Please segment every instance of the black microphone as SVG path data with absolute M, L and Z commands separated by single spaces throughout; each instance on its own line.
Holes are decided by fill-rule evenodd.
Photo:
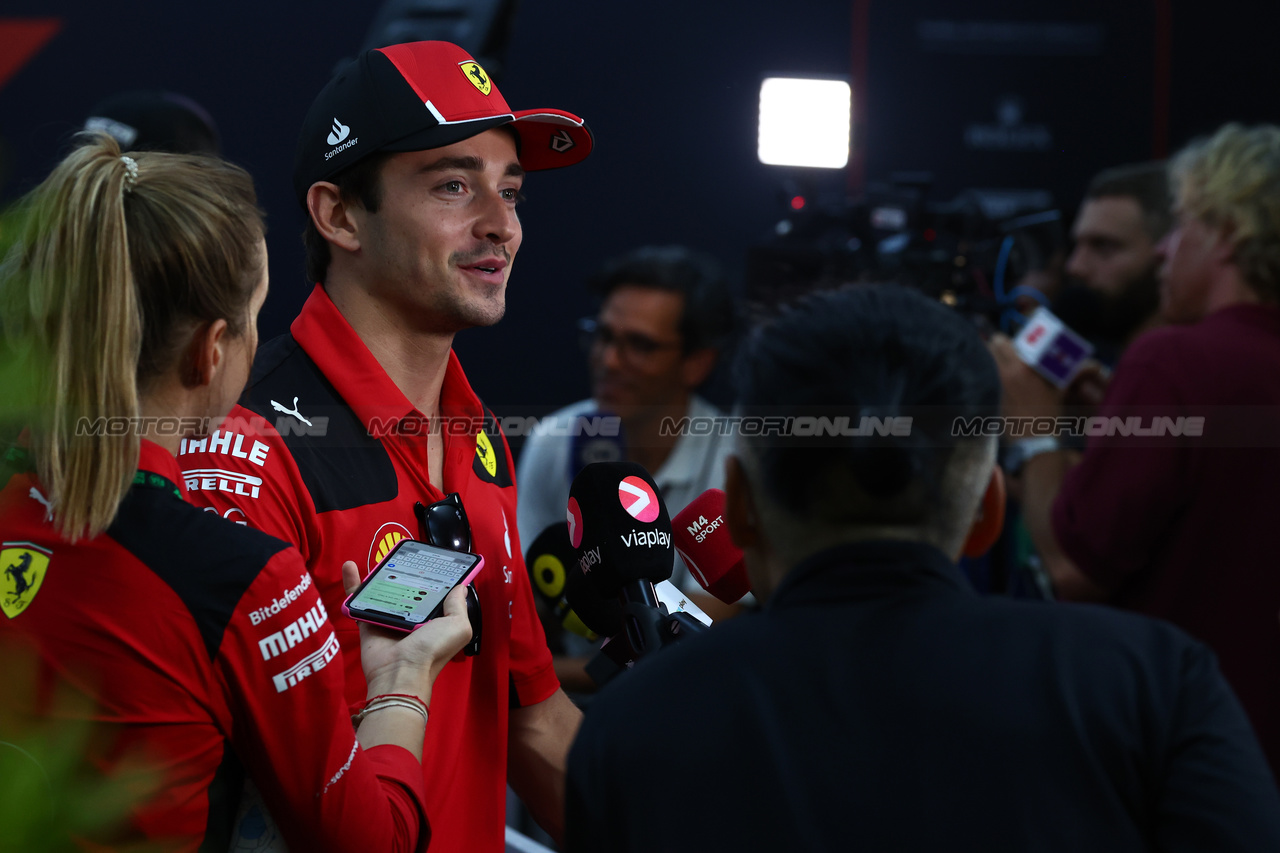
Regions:
M 671 639 L 667 612 L 659 608 L 654 583 L 670 579 L 674 557 L 670 517 L 653 480 L 643 467 L 631 461 L 587 464 L 573 481 L 567 509 L 568 532 L 577 556 L 576 571 L 586 583 L 602 599 L 617 598 L 621 604 L 625 637 L 636 657 L 650 653 Z M 577 599 L 571 595 L 574 609 L 583 614 Z
M 621 605 L 615 600 L 603 601 L 597 596 L 593 600 L 579 592 L 579 597 L 592 601 L 593 606 L 584 617 L 579 615 L 570 602 L 568 587 L 572 579 L 578 577 L 580 573 L 568 571 L 577 563 L 577 555 L 570 542 L 567 523 L 562 521 L 550 525 L 537 536 L 527 550 L 525 559 L 535 594 L 564 629 L 593 642 L 599 639 L 599 635 L 610 636 L 621 628 Z M 596 607 L 612 605 L 612 614 L 602 615 L 596 612 Z M 598 624 L 605 624 L 607 628 L 601 629 Z
M 602 596 L 590 577 L 579 570 L 576 554 L 566 565 L 568 570 L 565 585 L 564 595 L 572 610 L 589 630 L 598 636 L 612 637 L 623 631 L 622 603 L 616 595 L 607 597 Z

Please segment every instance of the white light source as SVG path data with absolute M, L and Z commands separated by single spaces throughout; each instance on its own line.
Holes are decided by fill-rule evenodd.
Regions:
M 851 88 L 847 82 L 827 79 L 807 79 L 771 77 L 762 82 L 760 94 L 758 144 L 758 158 L 763 164 L 828 168 L 844 168 L 849 158 L 851 131 Z

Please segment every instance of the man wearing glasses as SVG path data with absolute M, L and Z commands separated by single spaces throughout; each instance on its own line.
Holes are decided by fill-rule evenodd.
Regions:
M 549 428 L 531 434 L 521 454 L 517 479 L 519 489 L 518 524 L 522 542 L 530 543 L 549 525 L 564 521 L 571 480 L 591 454 L 570 434 L 576 417 L 593 414 L 618 416 L 622 427 L 615 453 L 651 471 L 672 516 L 705 490 L 722 486 L 725 456 L 730 452 L 731 438 L 721 429 L 670 429 L 686 419 L 706 425 L 724 414 L 694 392 L 710 375 L 734 328 L 734 302 L 717 263 L 709 257 L 679 246 L 641 248 L 607 262 L 588 286 L 603 302 L 595 320 L 582 321 L 594 396 L 555 412 L 544 422 Z M 679 560 L 671 581 L 687 592 L 702 593 Z

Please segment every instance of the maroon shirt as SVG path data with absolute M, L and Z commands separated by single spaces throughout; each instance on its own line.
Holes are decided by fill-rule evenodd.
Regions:
M 1091 437 L 1082 462 L 1069 472 L 1053 509 L 1053 529 L 1065 553 L 1092 579 L 1110 591 L 1112 604 L 1173 622 L 1212 647 L 1252 721 L 1274 771 L 1280 770 L 1280 309 L 1256 305 L 1236 305 L 1218 311 L 1194 326 L 1157 329 L 1135 341 L 1118 365 L 1099 416 L 1138 419 L 1148 429 L 1156 418 L 1204 418 L 1202 434 L 1158 437 Z

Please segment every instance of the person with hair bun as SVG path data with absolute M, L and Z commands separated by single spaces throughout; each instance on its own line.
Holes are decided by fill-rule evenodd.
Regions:
M 249 174 L 218 159 L 147 152 L 122 155 L 114 140 L 98 134 L 73 151 L 22 203 L 15 242 L 0 268 L 0 316 L 10 350 L 31 379 L 25 434 L 4 456 L 0 519 L 0 658 L 34 660 L 36 683 L 5 687 L 0 705 L 6 720 L 49 721 L 66 712 L 52 700 L 56 687 L 87 699 L 95 727 L 86 760 L 104 779 L 143 766 L 158 785 L 156 793 L 132 803 L 126 825 L 77 843 L 131 848 L 143 839 L 181 850 L 227 849 L 246 777 L 256 785 L 289 846 L 296 850 L 422 850 L 429 839 L 420 762 L 432 682 L 472 635 L 461 594 L 449 596 L 443 617 L 400 639 L 367 630 L 360 645 L 370 698 L 355 730 L 345 701 L 339 644 L 301 556 L 289 544 L 190 505 L 174 455 L 182 439 L 199 434 L 226 416 L 246 383 L 256 343 L 256 317 L 268 290 L 263 222 Z M 355 564 L 347 564 L 343 580 L 357 584 Z

